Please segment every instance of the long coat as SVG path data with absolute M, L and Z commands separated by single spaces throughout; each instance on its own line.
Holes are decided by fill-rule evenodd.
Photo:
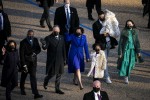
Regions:
M 54 0 L 46 0 L 48 5 L 48 7 L 50 7 L 54 5 Z M 37 2 L 40 1 L 41 4 L 38 6 L 43 7 L 44 2 L 43 4 L 44 0 L 36 0 Z
M 103 27 L 101 23 L 100 23 L 98 19 L 92 26 L 93 30 L 93 36 L 95 40 L 95 43 L 100 43 L 101 45 L 102 50 L 105 50 L 106 46 L 106 36 L 105 38 L 104 34 L 100 34 L 100 31 Z M 110 36 L 111 45 L 111 49 L 113 49 L 117 44 L 118 46 L 118 43 L 116 39 Z
M 11 29 L 10 22 L 8 18 L 8 15 L 6 13 L 2 12 L 4 22 L 3 26 L 4 24 L 3 28 L 5 28 L 1 31 L 0 32 L 0 40 L 3 41 L 1 40 L 6 40 L 8 39 L 6 38 L 11 36 Z
M 118 47 L 118 55 L 123 55 L 124 54 L 126 45 L 128 41 L 128 30 L 124 28 L 121 33 L 121 34 Z M 140 43 L 138 37 L 139 30 L 135 29 L 131 30 L 133 31 L 132 34 L 133 38 L 132 36 L 133 40 L 133 42 L 135 50 L 136 55 L 137 54 L 140 53 L 140 48 L 141 50 L 140 45 Z
M 66 17 L 67 19 L 64 6 L 60 6 L 62 7 L 57 8 L 55 14 L 54 21 L 54 25 L 59 25 L 61 31 L 60 34 L 63 35 L 64 35 L 65 32 L 67 32 L 66 27 L 65 27 L 67 23 L 67 21 Z M 79 18 L 77 12 L 77 10 L 75 8 L 71 7 L 70 8 L 70 17 L 71 15 L 70 24 L 70 29 L 69 33 L 73 33 L 76 27 L 78 27 L 80 22 L 79 23 Z
M 104 70 L 106 69 L 107 60 L 106 59 L 105 52 L 101 50 L 100 49 L 100 53 L 98 54 L 95 53 L 97 52 L 92 53 L 91 56 L 92 59 L 90 71 L 89 70 L 88 77 L 93 71 L 94 76 L 93 74 L 94 78 L 103 78 L 104 74 Z
M 52 34 L 46 37 L 45 38 L 44 40 L 46 41 L 46 45 L 43 45 L 42 47 L 45 51 L 47 48 L 47 55 L 46 70 L 46 74 L 54 75 L 59 74 L 63 74 L 64 70 L 64 64 L 66 59 L 65 46 L 64 37 L 60 35 L 59 34 L 59 38 L 57 40 L 56 37 Z
M 6 87 L 8 83 L 9 84 L 10 82 L 15 86 L 19 85 L 18 84 L 18 68 L 20 68 L 20 64 L 19 59 L 18 50 L 14 50 L 16 51 L 11 51 L 9 52 L 7 51 L 4 57 L 4 65 L 2 71 L 1 86 Z
M 84 62 L 84 55 L 83 48 L 85 50 L 86 58 L 86 59 L 90 59 L 88 47 L 87 40 L 85 35 L 81 35 L 81 38 L 79 43 L 77 40 L 78 37 L 74 34 L 70 34 L 70 35 L 67 33 L 65 33 L 66 37 L 66 41 L 71 42 L 71 45 L 68 56 L 68 72 L 70 73 L 74 73 L 75 70 L 73 66 L 74 66 L 74 62 L 73 64 L 75 56 L 78 55 L 79 58 L 81 63 L 80 64 L 80 71 L 83 72 L 84 72 L 85 63 Z
M 85 94 L 84 95 L 83 100 L 95 100 L 95 98 L 94 91 L 90 91 L 92 92 L 89 92 Z M 104 91 L 100 91 L 101 96 L 101 100 L 109 100 L 109 98 L 106 92 Z
M 41 49 L 37 38 L 33 38 L 33 45 L 31 45 L 27 39 L 26 37 L 25 39 L 23 39 L 20 43 L 20 56 L 21 66 L 24 67 L 22 66 L 27 65 L 29 70 L 29 71 L 33 69 L 31 68 L 35 68 L 37 65 L 37 53 L 38 55 L 41 51 Z M 36 54 L 35 59 L 32 60 L 32 54 L 35 53 Z M 29 62 L 30 64 L 32 61 L 33 65 L 34 66 L 29 66 Z

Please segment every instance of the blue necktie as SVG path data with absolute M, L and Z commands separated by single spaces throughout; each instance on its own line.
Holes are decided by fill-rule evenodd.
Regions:
M 68 9 L 70 8 L 67 8 L 67 28 L 69 31 L 70 27 L 70 19 L 69 10 Z
M 0 30 L 2 30 L 2 16 L 0 16 Z

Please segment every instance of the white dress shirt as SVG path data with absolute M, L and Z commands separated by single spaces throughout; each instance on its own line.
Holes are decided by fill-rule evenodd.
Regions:
M 99 100 L 97 93 L 98 94 L 101 96 L 100 91 L 99 92 L 95 93 L 97 92 L 94 92 L 95 100 Z
M 0 16 L 2 20 L 2 28 L 1 28 L 3 31 L 3 26 L 4 22 L 2 13 L 0 13 Z

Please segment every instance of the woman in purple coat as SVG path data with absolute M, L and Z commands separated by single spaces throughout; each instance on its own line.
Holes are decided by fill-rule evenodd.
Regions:
M 6 87 L 6 100 L 11 100 L 11 92 L 18 84 L 18 69 L 20 69 L 20 65 L 19 60 L 18 50 L 16 48 L 16 42 L 12 40 L 11 40 L 7 43 L 6 48 L 3 48 L 2 52 L 3 50 L 4 60 L 4 65 L 2 71 L 1 86 Z
M 85 50 L 86 58 L 86 59 L 88 62 L 90 58 L 88 48 L 87 40 L 85 35 L 83 35 L 84 31 L 84 29 L 80 27 L 76 28 L 75 34 L 70 34 L 66 33 L 65 36 L 66 34 L 66 40 L 67 42 L 71 42 L 71 45 L 68 56 L 68 72 L 70 73 L 74 73 L 74 77 L 73 81 L 76 86 L 79 82 L 80 88 L 82 91 L 83 87 L 81 80 L 81 73 L 79 72 L 84 72 L 85 63 L 84 62 L 84 54 L 83 49 Z M 78 78 L 78 82 L 77 84 L 77 80 Z

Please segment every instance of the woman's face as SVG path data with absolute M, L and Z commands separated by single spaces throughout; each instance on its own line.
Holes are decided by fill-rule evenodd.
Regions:
M 13 51 L 16 47 L 15 48 L 15 43 L 13 42 L 11 42 L 9 46 Z
M 76 32 L 77 37 L 78 36 L 82 35 L 81 29 L 77 29 Z
M 130 21 L 127 22 L 127 26 L 130 30 L 131 27 L 132 29 L 134 25 L 133 24 L 133 23 Z

